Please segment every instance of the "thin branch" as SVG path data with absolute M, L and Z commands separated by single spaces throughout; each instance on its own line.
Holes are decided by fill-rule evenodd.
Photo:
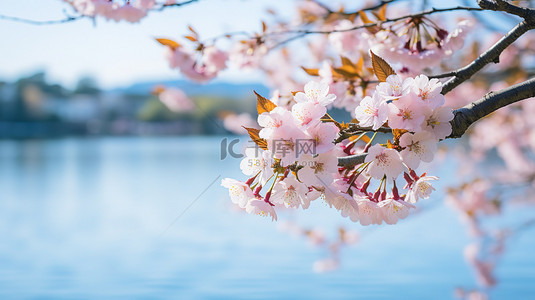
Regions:
M 492 62 L 497 63 L 499 62 L 499 55 L 509 46 L 525 33 L 530 30 L 535 28 L 535 23 L 524 21 L 522 21 L 494 45 L 472 62 L 466 66 L 454 72 L 455 76 L 447 81 L 444 85 L 442 90 L 442 94 L 446 94 L 465 81 L 469 79 L 486 65 Z
M 324 34 L 328 35 L 333 33 L 342 32 L 354 31 L 355 30 L 380 26 L 383 24 L 395 22 L 406 19 L 411 18 L 438 13 L 454 11 L 483 11 L 483 9 L 475 7 L 458 6 L 456 7 L 447 8 L 439 9 L 433 8 L 429 10 L 422 12 L 389 19 L 383 21 L 356 26 L 344 29 L 318 30 L 308 30 L 304 29 L 296 30 L 291 30 L 275 32 L 269 32 L 263 35 L 264 38 L 275 35 L 296 34 L 296 35 L 287 39 L 281 41 L 269 48 L 272 49 L 301 38 L 307 35 L 312 34 Z
M 501 0 L 496 0 L 495 2 L 487 0 L 478 0 L 478 3 L 482 9 L 498 11 L 502 11 L 522 17 L 525 19 L 516 26 L 490 48 L 475 60 L 466 66 L 454 72 L 455 76 L 447 81 L 444 85 L 442 90 L 442 94 L 446 94 L 465 81 L 471 78 L 471 77 L 485 66 L 491 62 L 498 63 L 500 54 L 521 36 L 528 31 L 535 28 L 535 10 L 530 8 L 525 8 L 516 6 Z
M 477 7 L 473 7 L 457 6 L 458 7 L 444 8 L 441 9 L 433 8 L 429 10 L 414 14 L 406 15 L 394 18 L 388 19 L 383 21 L 361 25 L 343 29 L 321 30 L 307 30 L 303 29 L 299 30 L 292 30 L 276 32 L 272 32 L 265 35 L 265 36 L 287 34 L 329 34 L 339 32 L 345 32 L 352 31 L 360 29 L 368 28 L 382 25 L 387 23 L 396 22 L 404 19 L 418 17 L 438 13 L 454 11 L 483 11 L 483 9 Z
M 522 100 L 535 97 L 535 77 L 524 82 L 510 86 L 497 92 L 491 92 L 487 94 L 482 98 L 474 102 L 454 111 L 454 119 L 450 122 L 452 126 L 452 134 L 446 138 L 459 138 L 464 134 L 471 124 L 501 108 Z M 344 167 L 352 167 L 357 165 L 363 163 L 367 154 L 363 153 L 345 157 L 338 157 L 338 165 Z
M 54 20 L 49 20 L 43 21 L 27 19 L 16 17 L 1 15 L 0 14 L 0 19 L 5 20 L 17 22 L 30 24 L 33 25 L 49 25 L 66 23 L 78 20 L 84 17 L 85 16 L 74 16 L 68 17 L 64 19 Z
M 338 166 L 347 167 L 351 167 L 364 163 L 367 153 L 361 153 L 363 154 L 359 154 L 343 157 L 339 157 L 338 160 Z
M 535 96 L 535 77 L 526 81 L 509 87 L 496 92 L 489 92 L 482 98 L 461 108 L 454 111 L 455 118 L 451 121 L 452 127 L 452 134 L 447 138 L 459 138 L 465 133 L 469 126 L 478 120 L 501 108 L 521 100 L 527 99 Z
M 530 8 L 520 7 L 509 3 L 503 0 L 497 0 L 493 1 L 485 0 L 478 0 L 478 5 L 482 8 L 487 10 L 500 11 L 506 12 L 510 14 L 516 15 L 528 21 L 533 22 L 535 21 L 535 17 L 534 10 Z
M 186 5 L 199 1 L 200 0 L 190 0 L 186 1 L 179 3 L 166 4 L 162 4 L 162 6 L 158 8 L 152 10 L 156 10 L 161 11 L 165 9 L 165 8 L 172 7 L 178 7 Z
M 339 132 L 338 136 L 334 141 L 335 144 L 339 143 L 348 138 L 357 134 L 360 134 L 366 132 L 374 132 L 391 133 L 393 129 L 386 127 L 381 127 L 375 130 L 374 130 L 370 127 L 361 127 L 357 124 L 353 123 L 349 123 L 347 128 L 344 129 Z
M 320 6 L 324 9 L 330 14 L 334 13 L 344 15 L 350 15 L 357 14 L 359 10 L 360 11 L 370 11 L 378 9 L 382 7 L 383 5 L 391 3 L 398 0 L 383 0 L 376 4 L 371 6 L 366 7 L 354 12 L 338 12 L 334 11 L 328 7 L 328 6 L 317 0 L 311 0 Z
M 63 19 L 55 20 L 48 20 L 42 21 L 22 18 L 3 15 L 0 15 L 0 20 L 5 20 L 23 23 L 34 25 L 47 25 L 60 24 L 72 22 L 84 18 L 95 18 L 92 16 L 81 15 L 73 16 L 69 16 Z M 162 11 L 166 8 L 171 7 L 178 7 L 187 5 L 198 1 L 200 0 L 189 0 L 184 2 L 169 4 L 161 4 L 161 6 L 155 7 L 147 11 L 148 12 L 158 11 Z

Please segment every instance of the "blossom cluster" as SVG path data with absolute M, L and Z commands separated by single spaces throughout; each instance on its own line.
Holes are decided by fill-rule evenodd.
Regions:
M 156 5 L 156 0 L 141 0 L 121 2 L 106 0 L 63 0 L 69 3 L 81 15 L 93 17 L 97 16 L 101 16 L 109 20 L 119 21 L 124 20 L 133 23 L 138 22 L 147 15 L 148 11 Z
M 196 105 L 192 101 L 186 94 L 185 92 L 180 89 L 176 88 L 170 88 L 172 87 L 166 88 L 160 87 L 155 90 L 155 94 L 158 94 L 159 99 L 170 111 L 175 112 L 179 112 L 190 111 L 194 109 Z
M 372 96 L 366 96 L 354 110 L 359 127 L 363 133 L 376 131 L 364 146 L 356 146 L 359 139 L 364 140 L 364 133 L 345 144 L 335 144 L 334 141 L 344 127 L 328 116 L 326 107 L 336 101 L 336 96 L 329 93 L 329 85 L 324 82 L 310 82 L 304 86 L 304 92 L 295 93 L 293 105 L 290 109 L 278 106 L 263 112 L 258 117 L 258 123 L 261 127 L 255 142 L 264 146 L 246 149 L 246 156 L 241 163 L 242 172 L 250 178 L 245 182 L 227 178 L 222 181 L 222 185 L 229 189 L 230 200 L 249 213 L 257 214 L 277 219 L 276 208 L 300 208 L 307 209 L 312 201 L 322 197 L 329 206 L 340 211 L 342 216 L 365 225 L 386 223 L 393 224 L 407 216 L 409 211 L 420 198 L 428 198 L 434 189 L 429 182 L 439 178 L 423 174 L 418 176 L 415 171 L 422 162 L 431 162 L 437 149 L 437 142 L 451 133 L 452 109 L 443 106 L 445 98 L 440 94 L 442 85 L 437 79 L 429 79 L 424 75 L 403 79 L 397 75 L 392 75 L 377 86 Z M 338 167 L 338 157 L 362 153 L 366 155 L 364 162 L 355 166 Z M 372 144 L 378 130 L 385 128 L 394 131 L 394 142 Z M 402 194 L 395 183 L 400 176 L 406 183 L 406 193 Z M 367 192 L 373 186 L 378 186 L 374 192 Z M 391 184 L 391 193 L 385 188 Z M 262 189 L 267 191 L 261 196 Z
M 217 76 L 220 71 L 226 68 L 228 58 L 228 54 L 214 46 L 200 47 L 201 49 L 197 53 L 181 46 L 176 47 L 166 47 L 165 52 L 170 67 L 174 69 L 179 69 L 184 76 L 191 80 L 199 82 L 206 82 Z

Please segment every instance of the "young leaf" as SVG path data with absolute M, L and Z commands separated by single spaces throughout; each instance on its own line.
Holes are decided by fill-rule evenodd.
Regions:
M 264 150 L 268 150 L 267 143 L 267 141 L 266 140 L 259 137 L 259 129 L 251 128 L 249 128 L 242 126 L 245 130 L 246 129 L 252 141 L 256 143 L 260 148 Z
M 163 38 L 156 38 L 156 42 L 157 41 L 162 45 L 170 47 L 173 51 L 174 50 L 178 48 L 182 46 L 178 43 L 172 40 Z
M 198 33 L 191 27 L 193 26 L 188 26 L 188 29 L 196 36 L 198 36 Z
M 331 122 L 335 124 L 339 129 L 342 129 L 342 125 L 331 117 L 327 112 L 320 120 L 324 122 Z
M 277 107 L 273 102 L 266 98 L 260 95 L 255 91 L 253 91 L 254 93 L 257 97 L 257 111 L 259 115 L 263 113 L 264 112 L 269 112 L 275 108 L 276 107 Z
M 340 56 L 342 63 L 343 66 L 348 66 L 354 69 L 356 67 L 350 59 L 341 55 Z
M 184 37 L 193 42 L 194 42 L 198 41 L 196 40 L 198 39 L 193 36 L 188 36 L 190 35 Z
M 385 21 L 386 19 L 386 12 L 387 4 L 384 4 L 380 9 L 378 15 L 379 15 L 378 17 L 380 21 Z
M 319 69 L 313 69 L 309 68 L 301 67 L 308 75 L 315 76 L 319 76 Z
M 264 34 L 267 30 L 267 26 L 265 22 L 263 20 L 262 23 L 262 31 Z
M 364 61 L 362 56 L 361 56 L 355 67 L 356 73 L 360 74 L 361 76 L 363 72 L 363 65 Z
M 380 21 L 385 21 L 386 19 L 386 4 L 380 7 L 380 8 L 377 12 L 373 11 L 372 14 Z
M 396 75 L 395 71 L 393 69 L 385 60 L 380 57 L 376 55 L 371 51 L 370 50 L 372 61 L 373 71 L 378 79 L 382 82 L 385 82 L 387 77 L 391 75 Z
M 394 143 L 395 145 L 399 145 L 399 141 L 401 137 L 403 134 L 408 132 L 407 130 L 401 129 L 394 129 L 392 130 Z
M 351 79 L 357 77 L 359 77 L 359 74 L 355 73 L 351 71 L 349 71 L 344 68 L 332 68 L 334 69 L 332 70 L 341 75 L 347 79 Z
M 367 16 L 365 12 L 361 10 L 362 11 L 358 11 L 359 15 L 361 19 L 364 24 L 369 24 L 373 23 Z

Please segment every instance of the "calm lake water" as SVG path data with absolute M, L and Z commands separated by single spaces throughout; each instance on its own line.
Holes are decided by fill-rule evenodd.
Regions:
M 327 250 L 309 245 L 304 239 L 281 231 L 275 222 L 238 212 L 232 209 L 225 189 L 219 185 L 223 177 L 243 178 L 239 169 L 239 160 L 231 158 L 220 160 L 220 138 L 173 137 L 169 138 L 126 138 L 72 139 L 41 141 L 0 141 L 0 299 L 330 299 L 453 299 L 455 287 L 477 288 L 473 271 L 464 260 L 463 249 L 470 239 L 455 213 L 442 202 L 443 186 L 456 178 L 454 163 L 437 170 L 442 179 L 429 208 L 395 226 L 363 227 L 340 217 L 338 213 L 319 201 L 313 202 L 311 209 L 297 214 L 281 213 L 279 217 L 307 225 L 319 224 L 334 231 L 337 226 L 359 230 L 362 234 L 358 243 L 341 250 L 341 268 L 334 272 L 319 274 L 312 271 L 312 262 L 325 256 Z M 499 284 L 489 292 L 495 299 L 527 299 L 535 294 L 535 229 L 531 228 L 512 238 L 495 272 Z

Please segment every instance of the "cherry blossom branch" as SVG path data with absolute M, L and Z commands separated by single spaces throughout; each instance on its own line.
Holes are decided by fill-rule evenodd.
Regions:
M 454 111 L 455 118 L 451 121 L 452 127 L 452 134 L 446 138 L 459 138 L 464 134 L 471 124 L 484 117 L 501 108 L 514 103 L 518 101 L 533 97 L 535 96 L 535 77 L 524 82 L 510 86 L 497 92 L 489 92 L 484 97 L 461 108 Z
M 376 130 L 374 130 L 370 127 L 361 127 L 356 124 L 352 123 L 350 123 L 349 125 L 348 123 L 348 128 L 341 130 L 338 136 L 335 140 L 334 142 L 335 144 L 339 143 L 348 138 L 354 135 L 359 134 L 366 132 L 374 132 L 391 133 L 393 129 L 386 127 L 381 127 Z
M 528 31 L 535 28 L 535 22 L 522 21 L 510 31 L 506 35 L 490 48 L 469 64 L 464 67 L 459 69 L 453 73 L 454 77 L 445 82 L 442 90 L 442 94 L 446 94 L 465 81 L 469 79 L 486 65 L 492 62 L 497 63 L 499 62 L 499 56 L 504 50 L 521 36 Z
M 454 111 L 454 119 L 450 122 L 452 126 L 452 133 L 446 138 L 459 138 L 465 133 L 471 124 L 499 109 L 524 99 L 535 97 L 535 77 L 524 82 L 510 86 L 497 92 L 490 92 L 480 99 Z M 364 163 L 367 153 L 363 153 L 350 156 L 338 158 L 338 166 L 351 167 Z
M 52 20 L 48 20 L 42 21 L 22 18 L 3 15 L 0 15 L 0 20 L 5 20 L 23 23 L 34 25 L 50 25 L 67 23 L 79 20 L 83 18 L 95 18 L 92 16 L 81 15 L 73 16 L 68 16 L 64 19 Z M 152 8 L 147 12 L 158 11 L 162 11 L 167 8 L 172 7 L 178 7 L 187 5 L 198 1 L 200 0 L 189 0 L 184 2 L 176 3 L 172 3 L 168 4 L 164 3 L 157 7 Z
M 276 32 L 271 32 L 264 35 L 264 37 L 272 35 L 291 34 L 301 34 L 305 35 L 310 34 L 329 34 L 339 32 L 345 32 L 372 27 L 379 26 L 383 24 L 395 22 L 406 19 L 411 18 L 419 17 L 432 14 L 446 12 L 463 10 L 461 11 L 483 11 L 482 8 L 475 7 L 457 6 L 458 7 L 444 8 L 441 9 L 433 8 L 429 10 L 414 14 L 406 15 L 394 18 L 384 20 L 379 22 L 366 24 L 343 29 L 319 30 L 291 30 Z
M 521 36 L 528 31 L 535 28 L 535 9 L 519 7 L 506 2 L 502 0 L 496 0 L 495 2 L 487 0 L 478 0 L 478 3 L 482 9 L 498 11 L 502 11 L 522 17 L 525 19 L 516 26 L 490 48 L 476 59 L 466 66 L 454 72 L 455 76 L 447 81 L 444 85 L 442 90 L 442 94 L 446 94 L 465 81 L 471 78 L 471 77 L 485 66 L 491 62 L 498 63 L 500 54 Z

